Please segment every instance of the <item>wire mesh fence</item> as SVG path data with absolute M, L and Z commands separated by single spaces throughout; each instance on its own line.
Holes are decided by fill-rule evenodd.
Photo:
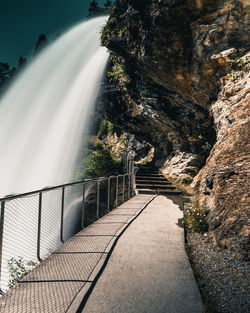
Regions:
M 8 290 L 13 282 L 13 277 L 21 278 L 26 272 L 36 266 L 58 248 L 66 241 L 77 233 L 84 227 L 92 223 L 112 210 L 118 205 L 126 201 L 134 195 L 134 174 L 125 174 L 116 176 L 104 177 L 88 180 L 47 188 L 33 192 L 0 199 L 1 210 L 0 229 L 0 289 L 2 293 Z

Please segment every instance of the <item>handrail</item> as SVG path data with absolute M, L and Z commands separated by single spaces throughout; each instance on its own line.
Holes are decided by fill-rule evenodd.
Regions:
M 101 177 L 90 179 L 86 179 L 73 182 L 52 186 L 50 186 L 40 189 L 29 192 L 22 193 L 20 194 L 8 195 L 4 197 L 0 198 L 0 203 L 4 201 L 7 201 L 15 199 L 25 197 L 23 196 L 28 196 L 42 192 L 50 191 L 51 190 L 58 189 L 64 187 L 71 186 L 84 183 L 85 182 L 95 182 L 106 179 L 110 178 L 121 177 L 124 175 L 130 175 L 127 173 L 123 174 L 120 174 L 115 176 L 113 175 L 106 177 Z
M 96 209 L 95 218 L 99 219 L 102 213 L 100 211 L 101 195 L 103 199 L 103 192 L 101 193 L 100 184 L 103 181 L 107 181 L 106 190 L 104 196 L 108 213 L 113 207 L 113 205 L 118 206 L 118 204 L 125 202 L 125 189 L 127 196 L 126 195 L 127 200 L 133 196 L 135 191 L 135 184 L 134 173 L 132 173 L 133 165 L 129 165 L 131 172 L 123 174 L 107 176 L 108 177 L 101 177 L 90 179 L 86 179 L 53 186 L 46 187 L 42 189 L 37 190 L 20 194 L 11 195 L 1 198 L 0 199 L 1 216 L 0 225 L 0 285 L 2 280 L 1 274 L 3 265 L 4 249 L 12 249 L 8 246 L 7 248 L 3 246 L 5 236 L 9 237 L 5 232 L 6 219 L 5 214 L 8 209 L 8 205 L 6 208 L 6 203 L 10 204 L 14 200 L 22 198 L 27 198 L 32 195 L 40 196 L 36 205 L 38 212 L 37 221 L 34 220 L 34 227 L 36 227 L 36 251 L 37 259 L 40 263 L 43 259 L 41 255 L 41 230 L 44 211 L 47 207 L 43 207 L 44 194 L 53 190 L 61 190 L 60 201 L 60 210 L 61 212 L 58 218 L 60 225 L 60 232 L 58 236 L 61 243 L 63 243 L 70 237 L 64 238 L 65 216 L 64 218 L 65 208 L 66 187 L 69 186 L 82 185 L 81 194 L 82 199 L 81 210 L 81 217 L 79 217 L 81 222 L 81 228 L 86 227 L 86 200 L 85 198 L 86 184 L 96 183 Z M 111 198 L 111 180 L 114 185 L 113 201 Z M 14 228 L 16 222 L 11 220 Z M 0 287 L 0 293 L 3 293 L 1 289 Z M 24 228 L 25 226 L 25 219 L 24 221 Z M 9 220 L 7 222 L 8 225 Z
M 31 195 L 36 194 L 40 192 L 44 192 L 60 188 L 68 186 L 71 186 L 83 183 L 84 182 L 94 182 L 98 180 L 100 178 L 96 178 L 92 179 L 86 179 L 73 182 L 71 182 L 54 186 L 50 186 L 40 189 L 29 192 L 22 193 L 20 194 L 8 195 L 4 197 L 0 198 L 0 202 L 11 200 L 22 197 Z

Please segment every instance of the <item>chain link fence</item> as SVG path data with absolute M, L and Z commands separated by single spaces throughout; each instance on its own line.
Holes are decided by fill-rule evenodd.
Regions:
M 0 199 L 1 210 L 0 229 L 0 289 L 1 293 L 6 292 L 12 284 L 13 276 L 21 278 L 24 273 L 37 265 L 57 249 L 66 241 L 77 233 L 84 227 L 92 223 L 109 212 L 117 206 L 131 198 L 134 194 L 135 179 L 134 174 L 125 174 L 123 175 L 105 177 L 101 177 L 97 179 L 91 179 L 43 189 L 33 192 L 20 195 L 12 196 Z

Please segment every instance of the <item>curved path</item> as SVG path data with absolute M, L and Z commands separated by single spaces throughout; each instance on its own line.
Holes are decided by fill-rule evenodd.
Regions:
M 119 240 L 103 273 L 97 283 L 82 312 L 85 313 L 202 313 L 202 301 L 187 258 L 184 247 L 184 230 L 177 225 L 178 219 L 182 217 L 182 213 L 177 206 L 170 200 L 163 196 L 158 196 L 147 206 L 125 232 Z
M 184 248 L 184 230 L 177 225 L 178 219 L 182 217 L 182 213 L 172 201 L 163 196 L 137 195 L 81 231 L 69 240 L 25 277 L 22 281 L 15 286 L 0 299 L 0 313 L 81 313 L 202 313 L 202 302 Z

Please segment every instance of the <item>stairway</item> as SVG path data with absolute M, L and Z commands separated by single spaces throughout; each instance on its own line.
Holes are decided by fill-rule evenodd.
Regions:
M 155 169 L 151 167 L 147 166 L 140 166 L 139 170 L 136 175 L 136 188 L 138 192 L 138 194 L 149 194 L 170 195 L 179 195 L 182 193 L 176 189 L 166 178 Z

